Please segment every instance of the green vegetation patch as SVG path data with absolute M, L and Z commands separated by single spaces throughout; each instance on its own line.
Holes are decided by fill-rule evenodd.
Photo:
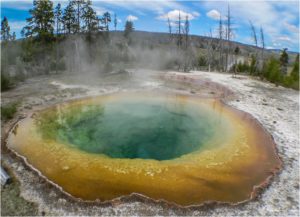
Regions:
M 10 104 L 3 106 L 1 106 L 1 117 L 3 120 L 7 120 L 12 119 L 17 111 L 18 103 L 10 103 Z

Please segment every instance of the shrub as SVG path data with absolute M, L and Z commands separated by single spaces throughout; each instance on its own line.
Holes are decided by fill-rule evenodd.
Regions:
M 257 73 L 257 61 L 256 56 L 252 54 L 251 56 L 251 60 L 249 68 L 249 73 L 252 75 L 256 75 Z
M 289 76 L 285 76 L 284 78 L 283 85 L 287 87 L 293 88 L 294 89 L 299 90 L 299 56 L 298 54 L 294 63 L 293 70 L 292 70 L 290 75 Z
M 296 57 L 293 67 L 293 69 L 291 73 L 291 77 L 292 77 L 294 81 L 298 81 L 299 83 L 299 53 Z
M 17 110 L 18 103 L 12 103 L 10 104 L 9 104 L 5 106 L 1 106 L 1 118 L 5 120 L 9 120 L 9 119 L 13 118 L 14 114 L 18 111 Z
M 103 68 L 103 72 L 106 73 L 112 72 L 113 70 L 113 66 L 110 62 L 106 62 Z
M 57 71 L 62 71 L 66 70 L 66 65 L 64 59 L 60 59 L 56 64 L 56 62 L 54 59 L 50 64 L 50 71 L 54 71 L 59 70 Z
M 16 61 L 16 80 L 19 81 L 24 81 L 26 78 L 26 76 L 24 72 L 24 67 L 25 65 L 23 61 L 19 58 L 17 58 Z
M 5 75 L 1 74 L 1 91 L 5 91 L 9 89 L 11 86 L 11 82 L 8 77 L 4 76 Z
M 283 82 L 283 76 L 280 69 L 280 62 L 276 59 L 273 57 L 272 56 L 264 68 L 263 75 L 265 78 L 271 82 L 276 83 L 274 84 L 279 84 Z
M 198 66 L 200 67 L 207 66 L 207 62 L 205 56 L 200 55 L 198 58 Z
M 238 64 L 233 66 L 233 67 L 232 71 L 233 69 L 234 71 L 236 66 L 236 71 L 240 73 L 245 73 L 249 72 L 249 65 L 245 62 L 241 63 L 243 62 L 238 62 Z
M 274 59 L 276 58 L 272 57 L 263 65 L 262 73 L 262 76 L 268 80 L 269 81 L 278 85 L 278 84 L 287 87 L 299 90 L 299 57 L 298 55 L 294 64 L 294 67 L 290 75 L 284 75 L 281 69 L 283 69 L 281 67 L 280 60 Z

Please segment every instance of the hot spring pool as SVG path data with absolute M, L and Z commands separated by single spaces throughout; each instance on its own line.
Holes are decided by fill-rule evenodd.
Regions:
M 17 124 L 8 138 L 8 146 L 20 155 L 26 158 L 29 164 L 41 172 L 46 178 L 60 186 L 66 192 L 75 197 L 87 200 L 108 200 L 134 193 L 138 193 L 154 199 L 162 199 L 182 205 L 193 205 L 208 201 L 237 202 L 249 199 L 253 191 L 253 187 L 265 181 L 272 171 L 279 167 L 280 162 L 275 152 L 273 140 L 251 116 L 233 109 L 214 99 L 202 99 L 190 96 L 171 94 L 155 94 L 154 93 L 121 93 L 77 100 L 54 106 L 37 112 Z

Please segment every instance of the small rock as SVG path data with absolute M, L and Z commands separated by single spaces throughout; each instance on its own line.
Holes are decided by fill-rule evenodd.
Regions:
M 240 102 L 240 100 L 238 99 L 235 101 Z
M 277 110 L 282 111 L 284 110 L 281 108 L 277 108 Z
M 26 118 L 26 114 L 22 113 L 18 115 L 19 120 L 20 119 L 22 119 Z
M 33 106 L 37 106 L 42 104 L 42 103 L 38 101 L 35 101 L 31 102 L 32 107 Z
M 48 95 L 44 97 L 44 100 L 47 101 L 51 101 L 55 100 L 55 96 L 53 95 Z
M 195 94 L 196 92 L 192 90 L 191 89 L 190 93 Z
M 269 104 L 266 103 L 262 103 L 262 105 L 267 106 Z
M 18 172 L 21 172 L 23 169 L 22 165 L 21 167 L 20 165 L 17 169 Z
M 23 107 L 26 109 L 32 109 L 32 106 L 28 104 Z
M 56 195 L 57 194 L 53 191 L 51 191 L 49 195 L 51 197 L 55 197 Z
M 60 204 L 65 204 L 66 202 L 66 200 L 62 198 L 59 198 L 58 201 Z
M 278 122 L 274 121 L 272 122 L 275 124 Z

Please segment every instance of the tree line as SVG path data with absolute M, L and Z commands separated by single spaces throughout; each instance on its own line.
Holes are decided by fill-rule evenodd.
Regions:
M 23 80 L 27 76 L 25 71 L 34 71 L 33 68 L 43 67 L 43 70 L 46 74 L 53 70 L 57 73 L 62 70 L 66 70 L 68 65 L 75 65 L 79 70 L 80 61 L 80 57 L 67 58 L 67 51 L 74 51 L 74 46 L 77 46 L 80 38 L 84 39 L 83 41 L 88 43 L 88 57 L 95 60 L 97 56 L 101 56 L 102 61 L 109 62 L 104 53 L 108 53 L 106 48 L 109 43 L 110 24 L 112 23 L 115 31 L 117 30 L 118 22 L 118 18 L 116 14 L 111 15 L 108 11 L 98 16 L 96 12 L 93 8 L 91 0 L 69 0 L 67 5 L 63 9 L 61 3 L 55 4 L 50 0 L 33 0 L 33 8 L 29 10 L 30 17 L 26 19 L 26 26 L 22 29 L 21 34 L 24 38 L 20 40 L 16 40 L 16 34 L 11 32 L 7 17 L 4 17 L 1 23 L 1 46 L 2 50 L 1 57 L 1 77 L 2 82 L 1 89 L 6 89 L 14 82 L 9 82 L 11 76 L 9 76 L 11 70 L 11 66 L 15 66 L 13 71 L 15 72 L 17 80 Z M 130 40 L 130 34 L 134 29 L 134 23 L 130 20 L 126 20 L 125 27 L 123 35 L 125 39 Z M 126 54 L 119 58 L 127 59 Z M 75 67 L 69 67 L 70 70 L 75 70 Z M 100 37 L 103 40 L 96 40 Z
M 70 0 L 64 10 L 62 8 L 59 2 L 54 9 L 53 1 L 47 0 L 40 1 L 38 0 L 33 0 L 33 9 L 30 10 L 31 17 L 26 20 L 28 24 L 24 27 L 22 31 L 22 35 L 26 37 L 30 37 L 35 36 L 40 39 L 45 39 L 45 40 L 53 38 L 54 32 L 56 35 L 65 34 L 88 33 L 95 33 L 101 31 L 109 32 L 109 25 L 112 21 L 112 17 L 109 12 L 105 12 L 101 17 L 97 16 L 96 12 L 92 7 L 92 0 Z M 114 20 L 113 22 L 115 30 L 117 29 L 117 25 L 118 23 L 116 14 L 114 14 Z M 127 20 L 125 26 L 129 25 L 133 25 L 131 20 Z
M 198 65 L 204 67 L 209 71 L 213 68 L 221 72 L 231 72 L 235 75 L 238 73 L 248 73 L 254 76 L 258 76 L 262 79 L 265 79 L 278 85 L 282 85 L 287 87 L 291 87 L 295 89 L 299 89 L 299 53 L 296 57 L 290 73 L 288 74 L 289 56 L 285 47 L 281 52 L 279 58 L 266 55 L 266 45 L 263 26 L 261 26 L 258 31 L 250 19 L 249 23 L 251 35 L 254 45 L 254 52 L 250 54 L 250 61 L 239 61 L 238 58 L 241 54 L 241 50 L 239 46 L 233 47 L 232 39 L 234 34 L 232 26 L 233 20 L 229 5 L 228 4 L 227 13 L 224 17 L 220 13 L 218 29 L 216 29 L 217 37 L 213 37 L 212 30 L 210 29 L 205 49 L 205 53 L 198 57 Z M 184 55 L 188 60 L 189 58 L 188 54 L 191 54 L 189 43 L 189 20 L 187 16 L 184 21 L 179 10 L 178 15 L 178 21 L 172 26 L 169 16 L 167 19 L 169 36 L 172 42 L 174 38 L 179 49 L 182 48 L 182 42 L 184 37 L 185 44 L 184 48 L 185 52 Z M 186 66 L 186 60 L 183 66 L 184 66 L 184 71 L 190 71 Z
M 33 0 L 33 8 L 29 10 L 30 17 L 26 19 L 27 25 L 22 29 L 21 34 L 26 38 L 20 41 L 16 41 L 16 34 L 10 32 L 9 22 L 5 16 L 1 23 L 1 42 L 2 51 L 6 51 L 2 58 L 1 71 L 9 71 L 8 67 L 11 63 L 17 65 L 17 73 L 22 74 L 22 63 L 39 64 L 44 64 L 46 73 L 50 70 L 58 71 L 66 69 L 68 61 L 72 72 L 75 65 L 79 71 L 81 68 L 80 64 L 81 58 L 75 57 L 71 60 L 66 58 L 67 55 L 60 45 L 69 38 L 77 36 L 84 37 L 88 47 L 88 51 L 89 61 L 94 61 L 99 57 L 105 64 L 105 70 L 110 70 L 113 63 L 120 61 L 127 62 L 131 59 L 128 46 L 132 45 L 133 41 L 129 38 L 134 29 L 134 23 L 130 20 L 126 21 L 123 35 L 126 40 L 125 43 L 116 42 L 111 44 L 109 33 L 111 24 L 113 24 L 114 30 L 117 30 L 118 22 L 117 14 L 111 15 L 108 11 L 99 17 L 93 8 L 91 0 L 70 0 L 64 9 L 59 2 L 55 7 L 51 0 Z M 209 71 L 216 70 L 223 72 L 246 73 L 263 78 L 276 83 L 297 88 L 299 77 L 298 73 L 293 69 L 291 74 L 287 75 L 288 58 L 287 49 L 283 50 L 279 59 L 267 57 L 265 50 L 265 46 L 264 32 L 261 26 L 258 32 L 251 21 L 249 22 L 251 33 L 255 48 L 250 57 L 250 61 L 241 62 L 237 59 L 243 52 L 241 48 L 232 42 L 233 36 L 233 20 L 229 5 L 225 16 L 220 15 L 218 25 L 217 34 L 214 38 L 211 28 L 203 46 L 204 51 L 195 51 L 195 48 L 191 45 L 190 24 L 188 15 L 183 17 L 180 10 L 178 12 L 178 20 L 172 23 L 167 17 L 169 40 L 169 46 L 173 57 L 166 63 L 166 67 L 172 66 L 176 66 L 178 70 L 187 72 L 196 67 L 207 67 Z M 71 51 L 77 52 L 74 47 L 78 48 L 78 43 L 74 40 L 63 45 L 69 44 Z M 16 55 L 15 50 L 11 49 L 13 42 L 20 44 L 21 51 Z M 176 47 L 175 51 L 171 49 L 173 44 Z M 300 60 L 298 55 L 295 64 Z M 16 58 L 11 58 L 12 56 L 19 56 Z M 99 36 L 103 39 L 98 41 Z M 293 67 L 297 69 L 297 64 Z
M 33 8 L 29 10 L 31 17 L 26 19 L 27 25 L 21 30 L 21 35 L 26 38 L 31 38 L 33 37 L 38 40 L 50 41 L 54 39 L 54 36 L 71 34 L 86 33 L 109 32 L 109 26 L 113 19 L 114 30 L 117 30 L 118 21 L 116 13 L 113 18 L 109 12 L 105 12 L 102 16 L 99 17 L 94 9 L 93 9 L 91 0 L 70 0 L 64 10 L 59 2 L 54 8 L 52 0 L 33 0 Z M 15 40 L 16 36 L 15 32 L 10 36 L 10 28 L 8 22 L 8 20 L 5 16 L 1 23 L 1 40 L 4 41 Z M 132 20 L 127 20 L 125 26 L 125 35 L 127 36 L 134 29 Z

